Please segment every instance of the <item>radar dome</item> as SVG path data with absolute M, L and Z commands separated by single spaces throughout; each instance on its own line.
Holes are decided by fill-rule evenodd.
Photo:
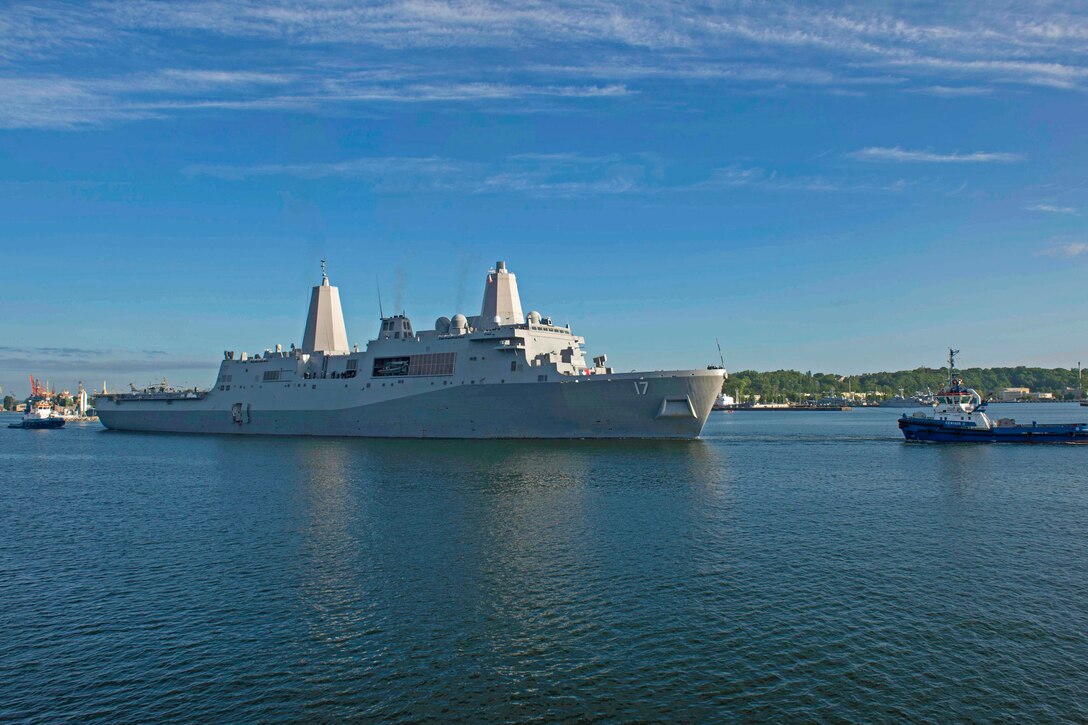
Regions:
M 534 310 L 529 313 L 528 317 L 528 321 L 533 324 L 539 324 L 542 318 L 540 313 Z
M 468 321 L 464 315 L 459 313 L 454 316 L 451 321 L 451 331 L 461 334 L 467 329 Z
M 451 320 L 444 316 L 440 316 L 435 323 L 435 329 L 438 334 L 448 334 L 451 326 Z

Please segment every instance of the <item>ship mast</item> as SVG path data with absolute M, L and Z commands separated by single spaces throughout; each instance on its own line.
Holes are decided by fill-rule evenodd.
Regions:
M 949 348 L 949 389 L 952 389 L 954 385 L 955 375 L 955 356 L 961 351 Z

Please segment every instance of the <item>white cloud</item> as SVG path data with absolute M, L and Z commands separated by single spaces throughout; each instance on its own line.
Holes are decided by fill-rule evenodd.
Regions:
M 938 163 L 1007 163 L 1021 161 L 1025 158 L 1019 154 L 1003 152 L 940 153 L 929 151 L 908 150 L 897 147 L 868 147 L 848 154 L 851 158 L 867 161 Z
M 516 193 L 542 197 L 577 197 L 616 194 L 648 190 L 644 183 L 649 161 L 643 156 L 587 156 L 571 153 L 514 155 L 489 163 L 476 162 L 440 157 L 367 157 L 344 161 L 240 166 L 194 165 L 182 170 L 187 176 L 205 176 L 228 180 L 239 180 L 267 176 L 291 176 L 308 179 L 329 178 L 345 178 L 360 180 L 376 191 L 398 193 L 454 190 L 472 194 Z
M 913 92 L 947 98 L 966 97 L 974 97 L 991 95 L 995 89 L 989 87 L 965 85 L 966 86 L 954 86 L 935 85 L 912 89 Z
M 757 187 L 771 190 L 792 191 L 836 191 L 842 188 L 841 183 L 818 177 L 785 177 L 776 172 L 757 167 L 746 167 L 738 165 L 714 169 L 708 179 L 691 185 L 686 188 L 695 191 L 710 191 L 741 187 Z
M 888 58 L 884 62 L 891 67 L 928 69 L 933 72 L 988 78 L 993 81 L 1008 83 L 1018 83 L 1068 89 L 1080 87 L 1088 76 L 1088 68 L 1059 62 L 1048 62 L 995 59 L 969 59 L 949 57 L 933 57 L 907 54 L 900 57 Z
M 125 120 L 162 118 L 172 113 L 206 110 L 263 111 L 284 110 L 327 111 L 331 106 L 353 104 L 480 103 L 478 102 L 614 99 L 634 94 L 623 84 L 542 85 L 538 84 L 468 83 L 387 84 L 359 83 L 352 79 L 333 83 L 277 73 L 167 69 L 159 72 L 113 78 L 73 79 L 58 76 L 0 79 L 0 96 L 6 99 L 0 106 L 0 128 L 42 128 L 71 129 Z
M 245 166 L 213 165 L 193 165 L 182 170 L 189 177 L 205 176 L 230 181 L 238 181 L 263 177 L 294 177 L 308 180 L 338 178 L 356 181 L 376 192 L 393 194 L 453 191 L 471 192 L 478 187 L 488 170 L 483 164 L 434 156 L 428 157 L 372 157 L 330 162 L 310 162 L 287 164 L 261 164 Z
M 60 78 L 39 79 L 35 78 L 13 79 L 0 77 L 0 98 L 5 99 L 0 105 L 0 128 L 16 129 L 23 128 L 43 128 L 72 129 L 112 121 L 124 121 L 151 117 L 151 112 L 123 108 L 114 99 L 80 83 Z
M 1035 204 L 1024 207 L 1026 210 L 1060 214 L 1067 214 L 1074 215 L 1078 213 L 1076 209 L 1072 207 L 1067 207 L 1048 204 Z
M 278 176 L 311 179 L 339 178 L 357 180 L 376 192 L 397 193 L 452 191 L 469 194 L 511 193 L 539 197 L 584 197 L 625 194 L 657 195 L 720 192 L 742 187 L 773 192 L 902 192 L 908 185 L 903 179 L 891 184 L 882 181 L 831 179 L 818 176 L 786 175 L 762 168 L 737 165 L 714 169 L 705 179 L 691 183 L 668 183 L 661 161 L 650 154 L 626 154 L 590 155 L 560 152 L 511 155 L 487 162 L 437 157 L 366 157 L 340 161 L 243 165 L 192 165 L 182 170 L 189 177 L 208 177 L 231 181 Z
M 1069 243 L 1056 245 L 1044 250 L 1044 254 L 1050 256 L 1066 258 L 1073 258 L 1081 255 L 1088 254 L 1088 243 L 1076 242 L 1078 243 Z
M 53 94 L 22 91 L 0 115 L 4 126 L 65 128 L 150 117 L 162 118 L 194 110 L 303 110 L 316 114 L 339 112 L 335 103 L 483 103 L 520 98 L 526 111 L 561 100 L 575 110 L 582 101 L 666 92 L 665 80 L 682 79 L 709 89 L 725 86 L 772 91 L 794 86 L 835 94 L 910 92 L 951 98 L 994 95 L 1013 85 L 1068 90 L 1088 90 L 1088 12 L 1079 7 L 1048 6 L 1044 12 L 1005 0 L 981 0 L 946 7 L 938 22 L 906 5 L 841 4 L 831 11 L 819 3 L 714 3 L 695 6 L 680 0 L 562 0 L 513 4 L 482 0 L 392 0 L 350 4 L 341 0 L 198 0 L 107 2 L 92 0 L 83 4 L 17 4 L 0 15 L 0 75 L 10 84 L 40 80 L 44 68 L 52 69 Z M 137 57 L 148 72 L 134 75 L 108 59 Z M 218 67 L 203 67 L 213 56 Z

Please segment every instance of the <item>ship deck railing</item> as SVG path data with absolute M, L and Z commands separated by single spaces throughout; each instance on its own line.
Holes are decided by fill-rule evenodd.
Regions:
M 200 400 L 206 397 L 209 391 L 205 390 L 190 390 L 186 391 L 169 391 L 155 392 L 145 391 L 126 393 L 113 393 L 102 397 L 127 401 L 150 401 L 173 400 Z

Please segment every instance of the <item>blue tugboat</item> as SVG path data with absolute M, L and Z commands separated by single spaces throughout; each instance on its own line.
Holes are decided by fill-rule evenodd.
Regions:
M 32 396 L 27 401 L 23 419 L 17 423 L 9 424 L 9 428 L 38 430 L 43 429 L 54 429 L 63 428 L 66 422 L 63 416 L 56 414 L 51 403 L 43 397 Z
M 908 417 L 905 413 L 897 422 L 907 441 L 1017 443 L 1055 443 L 1088 444 L 1088 423 L 1018 425 L 1013 419 L 990 420 L 985 411 L 986 407 L 976 390 L 965 387 L 955 368 L 955 356 L 960 351 L 949 349 L 949 380 L 947 386 L 937 394 L 932 414 L 918 412 Z

